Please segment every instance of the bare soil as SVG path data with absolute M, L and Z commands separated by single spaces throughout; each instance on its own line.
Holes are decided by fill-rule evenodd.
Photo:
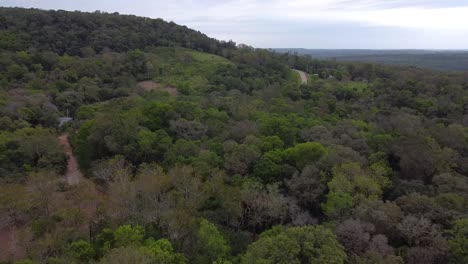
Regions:
M 73 153 L 72 147 L 71 147 L 68 135 L 64 134 L 59 137 L 59 142 L 63 147 L 66 155 L 68 159 L 67 168 L 65 175 L 66 180 L 69 185 L 75 185 L 80 183 L 80 182 L 83 178 L 83 176 L 79 170 L 77 160 Z
M 168 86 L 165 86 L 159 83 L 157 83 L 153 81 L 143 81 L 138 83 L 138 86 L 142 88 L 146 91 L 163 91 L 167 92 L 172 96 L 176 96 L 179 94 L 177 88 Z

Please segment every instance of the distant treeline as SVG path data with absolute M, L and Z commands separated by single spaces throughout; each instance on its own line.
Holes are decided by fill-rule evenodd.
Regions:
M 308 49 L 274 49 L 278 52 L 285 52 L 296 53 L 299 55 L 309 55 L 313 58 L 318 59 L 335 59 L 339 61 L 350 61 L 376 63 L 381 64 L 414 66 L 438 70 L 453 71 L 468 71 L 468 51 L 444 51 L 422 50 L 330 50 Z

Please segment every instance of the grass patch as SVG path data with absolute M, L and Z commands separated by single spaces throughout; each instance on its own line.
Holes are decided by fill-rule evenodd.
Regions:
M 148 51 L 148 56 L 150 61 L 154 67 L 154 73 L 155 72 L 153 80 L 162 84 L 178 88 L 178 89 L 201 90 L 208 85 L 208 78 L 214 74 L 220 65 L 234 64 L 232 62 L 222 57 L 214 55 L 182 48 L 172 48 L 162 47 L 160 48 L 155 48 Z

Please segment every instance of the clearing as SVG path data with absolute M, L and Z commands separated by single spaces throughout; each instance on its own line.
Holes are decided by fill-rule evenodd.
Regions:
M 165 86 L 159 83 L 157 83 L 153 81 L 142 81 L 138 83 L 138 86 L 144 89 L 144 91 L 163 91 L 167 92 L 172 96 L 176 96 L 179 94 L 177 88 L 168 86 Z

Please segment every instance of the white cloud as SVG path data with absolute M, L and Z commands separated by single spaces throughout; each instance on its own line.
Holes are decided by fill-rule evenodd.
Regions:
M 428 8 L 421 4 L 410 6 L 398 6 L 396 1 L 369 1 L 317 0 L 313 1 L 307 0 L 291 0 L 287 1 L 281 0 L 264 1 L 260 0 L 237 0 L 225 3 L 215 4 L 205 7 L 185 10 L 175 9 L 171 15 L 174 20 L 189 22 L 202 18 L 205 23 L 224 21 L 239 21 L 255 19 L 285 20 L 302 22 L 306 21 L 337 22 L 353 22 L 371 26 L 388 26 L 434 30 L 468 30 L 468 5 L 459 7 L 448 7 Z M 387 4 L 386 8 L 379 8 L 380 4 Z

